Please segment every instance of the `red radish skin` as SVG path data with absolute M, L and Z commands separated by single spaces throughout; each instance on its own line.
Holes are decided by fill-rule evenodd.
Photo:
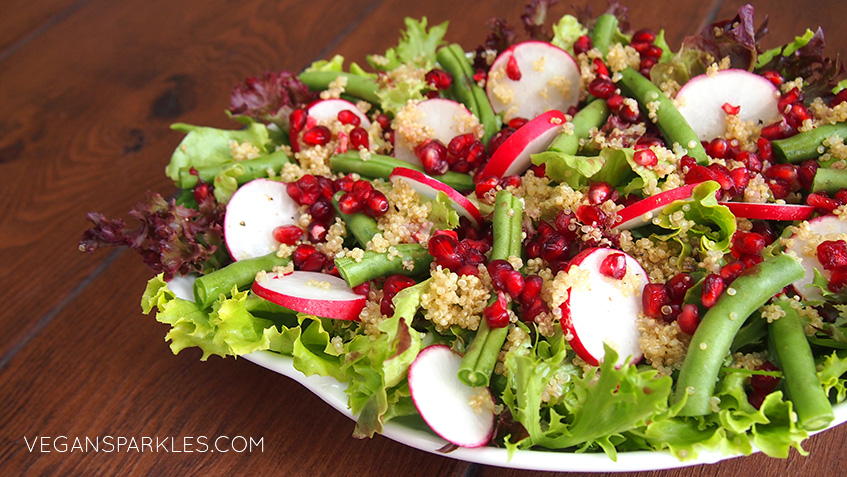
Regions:
M 469 403 L 480 391 L 461 382 L 457 377 L 462 358 L 445 345 L 431 345 L 421 351 L 410 366 L 408 374 L 408 381 L 411 397 L 419 413 L 433 431 L 446 440 L 458 446 L 471 448 L 485 446 L 493 435 L 495 419 L 492 405 L 490 409 L 483 408 L 479 413 Z
M 699 75 L 687 81 L 677 94 L 676 102 L 680 104 L 679 111 L 702 141 L 707 141 L 726 135 L 726 112 L 723 107 L 726 103 L 740 109 L 736 115 L 739 120 L 767 125 L 781 118 L 778 108 L 778 90 L 769 80 L 762 76 L 739 69 L 727 69 L 716 73 Z
M 331 275 L 314 272 L 300 271 L 295 271 L 284 275 L 268 276 L 253 283 L 252 290 L 257 296 L 294 311 L 311 314 L 321 317 L 357 321 L 360 313 L 366 304 L 367 298 L 354 292 L 343 279 Z
M 569 340 L 570 345 L 581 359 L 592 365 L 599 365 L 604 355 L 604 344 L 609 343 L 619 354 L 618 366 L 629 360 L 635 364 L 644 356 L 639 346 L 639 335 L 637 321 L 641 308 L 641 294 L 643 289 L 649 282 L 646 273 L 637 261 L 626 253 L 627 276 L 623 280 L 604 276 L 600 271 L 603 260 L 610 255 L 616 253 L 623 253 L 618 250 L 603 248 L 591 248 L 581 252 L 570 261 L 569 267 L 577 266 L 589 272 L 589 279 L 571 288 L 567 299 L 560 307 L 562 313 L 561 324 Z M 632 283 L 633 290 L 626 290 L 627 283 Z
M 618 214 L 620 221 L 615 228 L 616 231 L 629 230 L 648 224 L 654 218 L 667 206 L 676 201 L 691 198 L 692 190 L 699 184 L 692 184 L 665 191 L 637 202 L 622 209 Z
M 795 291 L 806 300 L 824 300 L 819 288 L 807 286 L 813 282 L 815 269 L 819 271 L 822 276 L 828 280 L 831 278 L 832 272 L 825 269 L 817 257 L 816 247 L 810 247 L 810 242 L 819 243 L 828 240 L 843 240 L 844 234 L 847 234 L 847 221 L 844 221 L 833 215 L 826 215 L 808 221 L 808 231 L 801 231 L 790 238 L 786 247 L 785 253 L 794 253 L 798 257 L 805 270 L 805 276 L 792 284 Z M 811 240 L 801 237 L 810 231 L 812 235 Z M 809 248 L 813 249 L 810 254 L 803 252 Z M 799 226 L 805 228 L 803 222 Z
M 433 134 L 427 139 L 436 139 L 445 145 L 449 144 L 454 137 L 465 134 L 477 132 L 474 125 L 479 123 L 464 105 L 458 102 L 441 98 L 434 98 L 419 102 L 415 107 L 416 115 L 420 115 L 415 119 L 418 125 L 431 129 Z M 421 161 L 415 154 L 413 145 L 408 142 L 399 130 L 395 135 L 395 146 L 394 157 L 414 165 L 421 165 Z
M 273 231 L 276 227 L 284 225 L 297 225 L 300 214 L 297 203 L 288 195 L 286 183 L 265 179 L 256 179 L 242 186 L 235 192 L 227 205 L 224 221 L 224 229 L 225 241 L 230 255 L 235 261 L 267 255 L 277 250 L 280 244 L 274 237 Z
M 396 167 L 390 175 L 390 181 L 403 180 L 407 183 L 417 192 L 423 196 L 433 200 L 437 197 L 438 192 L 443 192 L 451 199 L 453 207 L 459 214 L 467 218 L 477 228 L 483 221 L 483 217 L 475 205 L 459 192 L 443 183 L 420 172 L 412 169 Z
M 502 177 L 521 174 L 532 165 L 530 155 L 545 151 L 562 130 L 562 126 L 566 120 L 563 113 L 557 110 L 551 110 L 526 123 L 511 135 L 493 154 L 481 173 L 479 177 Z
M 564 111 L 578 103 L 581 80 L 579 68 L 576 61 L 565 51 L 546 42 L 536 41 L 527 41 L 510 46 L 499 55 L 492 64 L 486 85 L 486 93 L 496 113 L 503 113 L 506 122 L 515 117 L 532 119 L 545 112 L 552 109 Z
M 360 120 L 360 126 L 366 129 L 370 126 L 370 121 L 365 114 L 360 111 L 352 102 L 342 99 L 328 99 L 324 100 L 319 100 L 312 103 L 308 106 L 308 115 L 319 122 L 333 120 L 337 119 L 339 112 L 346 110 L 353 112 Z
M 751 219 L 786 221 L 791 221 L 808 220 L 814 213 L 815 207 L 806 205 L 763 203 L 726 202 L 719 202 L 719 204 L 725 206 L 737 217 Z

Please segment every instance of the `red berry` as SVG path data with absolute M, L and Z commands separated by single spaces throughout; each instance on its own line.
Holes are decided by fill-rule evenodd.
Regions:
M 620 280 L 626 275 L 626 259 L 623 253 L 611 253 L 604 258 L 600 265 L 599 272 L 605 276 Z
M 825 270 L 831 271 L 838 267 L 847 265 L 847 243 L 843 240 L 828 240 L 821 243 L 817 246 L 817 257 Z
M 273 232 L 274 239 L 283 244 L 292 245 L 296 243 L 303 235 L 303 231 L 299 226 L 293 225 L 286 226 L 279 226 L 274 229 Z
M 677 322 L 681 330 L 688 335 L 693 335 L 697 328 L 700 321 L 699 314 L 699 310 L 695 304 L 687 304 L 682 307 L 682 310 L 677 317 Z
M 705 308 L 711 308 L 715 303 L 724 290 L 725 286 L 725 282 L 721 276 L 713 273 L 708 275 L 703 282 L 702 289 L 701 302 Z
M 509 79 L 513 81 L 518 81 L 521 79 L 522 75 L 518 64 L 516 59 L 513 55 L 508 58 L 506 69 L 506 73 Z
M 645 315 L 649 317 L 658 319 L 663 317 L 663 308 L 670 304 L 670 300 L 668 288 L 664 284 L 658 283 L 649 283 L 644 288 L 642 294 L 642 304 Z
M 487 325 L 491 328 L 501 328 L 507 326 L 510 320 L 508 313 L 507 306 L 508 305 L 505 294 L 502 292 L 498 292 L 496 300 L 484 309 L 483 314 L 486 320 Z
M 338 113 L 337 118 L 342 124 L 347 125 L 359 126 L 361 120 L 359 116 L 350 110 L 343 110 Z
M 331 138 L 331 132 L 326 126 L 316 126 L 304 132 L 302 139 L 305 144 L 312 146 L 322 146 L 327 144 Z

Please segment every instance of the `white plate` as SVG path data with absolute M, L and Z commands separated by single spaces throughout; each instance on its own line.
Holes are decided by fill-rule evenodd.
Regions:
M 505 449 L 491 447 L 473 448 L 459 448 L 447 453 L 438 451 L 448 443 L 423 426 L 419 428 L 409 422 L 400 423 L 392 419 L 384 427 L 383 435 L 395 441 L 423 451 L 460 460 L 495 466 L 533 470 L 583 472 L 614 472 L 656 470 L 711 463 L 736 457 L 738 455 L 725 455 L 718 452 L 701 452 L 697 459 L 682 462 L 666 451 L 658 452 L 646 451 L 618 453 L 617 462 L 612 461 L 604 453 L 590 454 L 580 454 L 546 451 L 517 450 L 510 459 Z M 293 367 L 293 358 L 262 350 L 243 357 L 249 361 L 297 381 L 338 411 L 351 419 L 355 419 L 347 407 L 346 384 L 329 377 L 312 376 L 307 377 Z M 835 417 L 834 426 L 847 421 L 847 405 L 843 404 L 835 407 Z

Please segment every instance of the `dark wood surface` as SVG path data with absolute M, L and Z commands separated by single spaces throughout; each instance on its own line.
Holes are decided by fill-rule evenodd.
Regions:
M 448 38 L 473 49 L 485 36 L 487 19 L 499 15 L 517 26 L 523 2 L 402 1 L 382 0 L 352 1 L 166 0 L 48 0 L 37 2 L 11 0 L 0 9 L 0 264 L 0 291 L 0 467 L 5 475 L 175 474 L 384 475 L 542 475 L 538 473 L 471 464 L 414 450 L 379 436 L 367 441 L 351 438 L 352 423 L 294 382 L 240 359 L 199 361 L 199 353 L 190 350 L 173 357 L 163 339 L 165 328 L 140 312 L 139 296 L 150 273 L 130 251 L 103 251 L 88 257 L 75 248 L 89 210 L 120 217 L 149 190 L 174 192 L 162 171 L 181 136 L 167 128 L 176 121 L 221 127 L 233 126 L 223 113 L 233 84 L 269 69 L 300 70 L 312 61 L 339 53 L 362 64 L 366 53 L 379 52 L 396 43 L 403 16 L 428 16 L 431 22 L 451 20 Z M 71 437 L 118 436 L 132 437 L 249 436 L 264 440 L 262 453 L 69 453 L 28 451 L 24 437 L 67 435 Z M 847 430 L 843 426 L 812 438 L 805 444 L 811 455 L 778 460 L 758 455 L 720 463 L 637 475 L 841 475 L 840 457 Z M 847 31 L 841 28 L 844 7 L 841 0 L 815 1 L 775 0 L 756 3 L 759 19 L 769 13 L 771 30 L 765 46 L 774 46 L 819 25 L 826 31 L 830 52 L 847 51 Z M 731 16 L 743 1 L 630 1 L 631 21 L 636 27 L 665 28 L 672 46 L 710 20 Z M 553 15 L 570 12 L 570 1 L 556 5 Z M 594 1 L 596 11 L 604 8 L 605 2 Z

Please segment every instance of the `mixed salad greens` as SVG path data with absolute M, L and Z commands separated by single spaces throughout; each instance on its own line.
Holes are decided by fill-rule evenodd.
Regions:
M 767 22 L 756 28 L 751 5 L 685 39 L 675 53 L 660 32 L 631 29 L 620 4 L 596 17 L 586 10 L 548 22 L 549 0 L 533 0 L 521 18 L 527 39 L 503 19 L 492 20 L 489 36 L 473 52 L 447 41 L 447 25 L 408 18 L 399 43 L 383 54 L 368 56 L 369 69 L 338 57 L 317 62 L 298 74 L 283 71 L 249 79 L 234 88 L 228 113 L 242 126 L 231 131 L 176 123 L 173 129 L 186 133 L 165 171 L 181 191 L 171 200 L 153 192 L 130 213 L 137 227 L 92 212 L 80 249 L 127 245 L 157 273 L 143 293 L 142 310 L 171 327 L 166 337 L 174 353 L 196 346 L 203 356 L 241 356 L 261 349 L 291 356 L 296 369 L 346 382 L 357 437 L 373 436 L 390 419 L 420 412 L 438 433 L 457 444 L 615 454 L 635 450 L 667 450 L 685 460 L 705 449 L 747 454 L 755 448 L 779 458 L 833 420 L 832 405 L 845 400 L 847 363 L 847 147 L 847 94 L 842 63 L 824 56 L 824 33 L 808 31 L 787 45 L 765 51 L 760 46 Z M 432 346 L 446 346 L 457 362 L 456 385 L 473 391 L 466 407 L 491 421 L 480 442 L 453 440 L 426 413 L 460 414 L 468 410 L 427 408 L 408 376 Z M 192 279 L 193 296 L 178 295 L 170 281 Z

